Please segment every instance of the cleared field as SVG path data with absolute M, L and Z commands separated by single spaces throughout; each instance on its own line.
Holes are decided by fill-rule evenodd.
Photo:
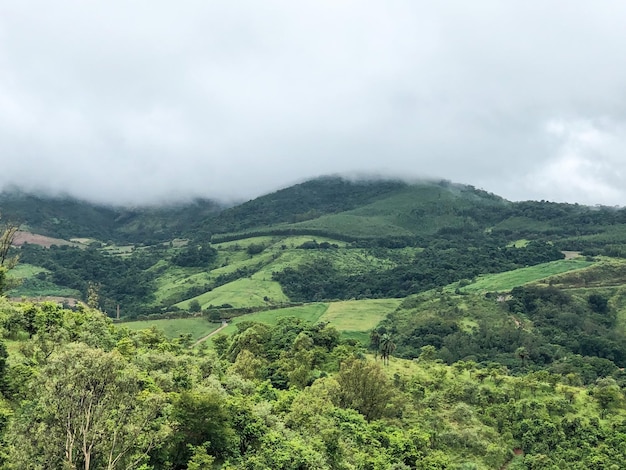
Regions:
M 496 274 L 480 276 L 474 283 L 460 288 L 461 291 L 466 293 L 496 291 L 505 291 L 531 282 L 535 282 L 558 274 L 587 268 L 595 263 L 579 258 L 575 259 L 559 260 L 534 266 L 514 270 Z M 447 290 L 453 290 L 454 285 L 448 287 Z
M 189 303 L 193 300 L 197 300 L 204 310 L 211 305 L 216 306 L 227 304 L 237 308 L 242 307 L 250 307 L 270 305 L 290 301 L 283 292 L 278 282 L 267 280 L 246 278 L 242 278 L 195 297 L 176 304 L 177 307 L 185 309 L 189 307 Z
M 136 331 L 155 327 L 164 332 L 166 337 L 172 339 L 184 334 L 191 334 L 194 340 L 196 340 L 207 335 L 221 326 L 221 324 L 208 322 L 205 318 L 197 317 L 199 318 L 168 319 L 144 321 L 137 321 L 120 323 L 119 326 L 125 327 Z
M 8 278 L 17 279 L 21 282 L 17 287 L 8 291 L 7 293 L 9 297 L 22 298 L 35 298 L 51 296 L 56 297 L 64 297 L 81 298 L 81 293 L 76 290 L 59 286 L 47 280 L 38 278 L 36 274 L 50 272 L 46 269 L 41 267 L 28 264 L 18 264 L 15 268 L 9 271 Z
M 328 304 L 322 303 L 317 303 L 294 307 L 290 307 L 281 309 L 271 310 L 240 316 L 235 318 L 230 322 L 228 327 L 221 332 L 228 335 L 237 331 L 236 324 L 245 321 L 250 321 L 268 324 L 269 325 L 276 325 L 282 319 L 288 317 L 296 317 L 304 321 L 313 323 L 319 321 L 328 308 Z
M 350 332 L 368 332 L 378 325 L 378 323 L 397 308 L 401 304 L 401 299 L 368 299 L 364 300 L 355 300 L 336 302 L 330 303 L 325 313 L 320 319 L 320 321 L 327 321 L 341 331 Z
M 42 272 L 49 272 L 48 270 L 42 267 L 37 266 L 23 263 L 18 263 L 13 269 L 8 272 L 8 277 L 11 278 L 23 279 L 34 276 Z

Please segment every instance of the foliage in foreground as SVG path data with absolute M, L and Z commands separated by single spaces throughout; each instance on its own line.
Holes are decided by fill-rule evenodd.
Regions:
M 72 311 L 50 304 L 16 304 L 0 299 L 0 330 L 10 353 L 0 349 L 2 449 L 2 468 L 169 469 L 494 469 L 511 462 L 510 468 L 618 468 L 626 458 L 626 415 L 620 383 L 607 376 L 586 387 L 571 385 L 571 377 L 540 371 L 512 377 L 502 365 L 483 366 L 463 361 L 447 366 L 437 360 L 434 348 L 425 346 L 416 362 L 391 359 L 389 366 L 364 355 L 358 346 L 340 341 L 337 331 L 325 324 L 309 324 L 289 318 L 275 326 L 241 322 L 236 334 L 215 340 L 216 350 L 190 349 L 187 336 L 169 341 L 156 329 L 132 332 L 112 325 L 100 312 L 82 307 Z M 525 453 L 511 461 L 514 449 Z

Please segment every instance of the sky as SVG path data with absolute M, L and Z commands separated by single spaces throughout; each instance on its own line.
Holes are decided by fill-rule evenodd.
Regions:
M 444 0 L 430 3 L 422 0 L 249 0 L 105 0 L 0 0 L 0 189 L 18 187 L 28 191 L 67 194 L 97 202 L 120 204 L 149 204 L 203 197 L 241 201 L 324 174 L 444 179 L 473 185 L 512 200 L 544 200 L 626 206 L 626 2 L 563 0 Z

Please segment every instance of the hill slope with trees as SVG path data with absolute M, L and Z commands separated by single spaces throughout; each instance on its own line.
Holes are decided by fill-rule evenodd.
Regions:
M 0 269 L 0 468 L 138 468 L 146 470 L 253 469 L 557 469 L 620 468 L 626 460 L 626 405 L 624 398 L 626 355 L 626 213 L 623 209 L 540 202 L 511 202 L 477 189 L 447 182 L 348 181 L 337 178 L 323 178 L 285 189 L 226 210 L 205 200 L 176 208 L 126 209 L 98 207 L 77 201 L 45 200 L 26 195 L 0 200 L 0 211 L 28 223 L 27 229 L 60 238 L 89 238 L 69 245 L 45 247 L 28 244 L 4 252 L 3 259 L 20 259 Z M 11 301 L 2 296 L 31 297 L 69 293 L 89 304 Z M 168 336 L 158 329 L 111 321 L 120 307 L 123 319 L 172 321 Z M 200 335 L 182 324 L 187 320 L 207 322 Z M 224 320 L 230 321 L 218 334 L 203 338 Z

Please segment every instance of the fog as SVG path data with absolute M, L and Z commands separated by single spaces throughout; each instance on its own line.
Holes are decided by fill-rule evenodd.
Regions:
M 24 0 L 0 4 L 0 187 L 68 194 L 98 202 L 141 204 L 204 197 L 241 201 L 318 175 L 335 174 L 444 179 L 471 184 L 513 200 L 532 199 L 615 205 L 626 205 L 626 62 L 626 4 L 611 2 L 555 1 L 540 2 L 462 1 L 423 2 L 409 1 L 234 1 L 230 2 L 113 0 L 92 2 Z

